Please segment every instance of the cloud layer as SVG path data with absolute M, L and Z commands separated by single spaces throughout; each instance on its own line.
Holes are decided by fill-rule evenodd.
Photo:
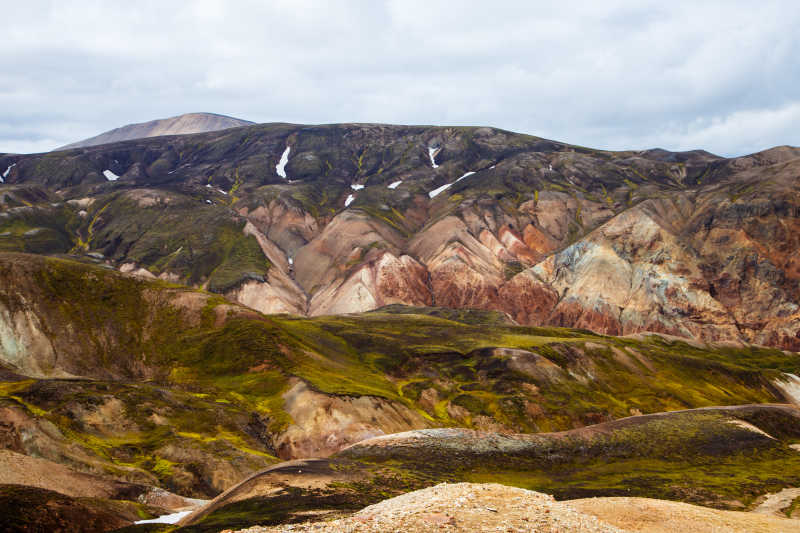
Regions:
M 195 111 L 217 112 L 259 122 L 281 121 L 302 123 L 373 122 L 428 124 L 490 125 L 597 148 L 622 149 L 632 148 L 705 149 L 723 155 L 739 155 L 781 144 L 800 144 L 800 31 L 800 3 L 789 1 L 626 2 L 613 0 L 574 2 L 459 2 L 423 0 L 315 2 L 306 0 L 259 2 L 16 2 L 0 0 L 6 18 L 0 36 L 0 151 L 43 151 L 123 125 Z

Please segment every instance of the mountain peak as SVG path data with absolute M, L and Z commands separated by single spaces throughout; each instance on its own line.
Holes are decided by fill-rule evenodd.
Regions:
M 255 124 L 252 122 L 219 114 L 200 112 L 194 112 L 167 118 L 154 120 L 146 122 L 130 124 L 104 132 L 96 136 L 60 147 L 55 150 L 62 150 L 92 146 L 142 138 L 170 135 L 179 135 L 214 131 Z

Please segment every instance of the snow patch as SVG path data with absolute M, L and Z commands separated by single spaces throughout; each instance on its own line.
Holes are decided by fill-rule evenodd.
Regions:
M 0 182 L 3 183 L 5 182 L 5 178 L 7 178 L 11 171 L 14 166 L 16 166 L 16 163 L 12 163 L 4 172 L 2 176 L 2 178 L 0 178 Z
M 219 192 L 223 194 L 223 195 L 227 195 L 228 193 L 221 189 L 217 189 L 218 191 Z
M 349 206 L 355 199 L 355 197 L 353 194 L 349 194 L 346 200 L 345 201 L 345 207 Z
M 357 191 L 362 189 L 366 186 L 362 184 L 352 184 L 350 185 L 351 189 L 352 189 Z
M 209 184 L 206 184 L 207 189 L 208 188 L 212 188 L 212 186 L 209 182 Z
M 293 265 L 293 259 L 292 257 L 288 257 L 288 263 L 290 266 Z
M 387 188 L 392 189 L 396 189 L 401 183 L 402 185 L 402 180 L 398 181 L 396 181 L 390 184 Z
M 454 182 L 446 184 L 437 188 L 433 190 L 428 193 L 430 198 L 434 198 L 442 192 L 454 184 L 471 175 L 475 174 L 477 172 L 469 171 L 464 174 L 460 177 Z
M 433 169 L 438 168 L 438 166 L 435 161 L 435 156 L 439 149 L 437 148 L 429 147 L 428 150 L 429 156 L 431 163 Z
M 174 513 L 166 515 L 163 515 L 153 519 L 136 521 L 135 524 L 153 524 L 157 523 L 170 524 L 175 524 L 179 522 L 182 518 L 190 514 L 193 511 L 182 511 L 180 512 Z
M 289 155 L 290 151 L 290 146 L 287 146 L 283 153 L 279 162 L 276 166 L 276 171 L 279 176 L 285 179 L 288 178 L 285 171 L 285 167 L 288 162 Z
M 103 171 L 103 175 L 105 176 L 108 181 L 115 181 L 119 179 L 119 178 L 120 177 L 110 170 L 107 169 Z
M 467 172 L 457 179 L 456 182 L 460 181 L 465 178 L 471 175 L 475 174 L 475 172 L 469 171 L 471 172 Z
M 430 198 L 434 198 L 435 197 L 448 188 L 453 184 L 451 182 L 429 192 L 429 196 Z

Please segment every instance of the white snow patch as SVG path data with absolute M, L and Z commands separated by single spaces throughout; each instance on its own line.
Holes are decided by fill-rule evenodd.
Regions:
M 355 199 L 355 197 L 353 194 L 349 194 L 346 200 L 345 201 L 345 207 L 349 206 Z
M 227 195 L 228 193 L 221 189 L 217 189 L 218 191 L 224 195 Z
M 207 204 L 211 204 L 213 203 L 212 201 L 207 199 L 206 202 Z
M 120 177 L 114 173 L 110 170 L 107 169 L 103 171 L 103 175 L 107 178 L 108 181 L 116 181 Z
M 4 183 L 5 178 L 7 178 L 10 173 L 10 172 L 15 165 L 16 167 L 16 163 L 12 163 L 4 172 L 0 181 Z
M 283 153 L 279 162 L 276 166 L 276 171 L 279 176 L 285 179 L 288 178 L 285 171 L 285 167 L 288 162 L 288 159 L 290 151 L 290 146 L 287 146 Z
M 495 169 L 496 167 L 496 165 L 493 165 L 489 168 L 491 169 Z
M 434 198 L 442 192 L 454 184 L 471 175 L 476 174 L 472 170 L 464 174 L 460 177 L 454 182 L 443 185 L 438 188 L 433 190 L 428 193 L 430 198 Z
M 553 168 L 551 163 L 549 166 L 549 171 L 553 171 Z
M 471 175 L 475 174 L 475 172 L 471 171 L 469 172 L 467 172 L 457 179 L 456 182 L 460 181 L 465 178 Z
M 387 188 L 392 189 L 396 189 L 401 183 L 402 185 L 402 180 L 398 181 L 396 181 L 390 184 Z
M 433 169 L 438 168 L 438 166 L 435 161 L 435 156 L 438 150 L 438 148 L 429 147 L 428 150 L 429 156 L 431 163 Z
M 293 265 L 293 259 L 292 257 L 288 257 L 288 263 L 289 265 Z
M 209 182 L 209 184 L 206 184 L 207 189 L 208 188 L 212 188 L 212 186 Z
M 350 185 L 351 189 L 352 189 L 357 191 L 362 189 L 366 186 L 362 184 L 352 184 Z
M 436 197 L 439 194 L 448 188 L 453 184 L 451 182 L 429 192 L 429 197 L 432 198 Z
M 135 524 L 163 523 L 164 524 L 175 524 L 179 521 L 184 517 L 190 514 L 193 511 L 181 511 L 173 514 L 163 515 L 153 519 L 136 521 Z

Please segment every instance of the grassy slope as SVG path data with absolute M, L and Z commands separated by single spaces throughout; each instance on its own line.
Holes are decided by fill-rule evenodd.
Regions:
M 23 305 L 12 296 L 28 290 L 27 297 L 57 303 L 39 308 L 56 348 L 78 344 L 79 367 L 105 381 L 76 387 L 65 381 L 29 381 L 0 383 L 3 399 L 27 410 L 30 416 L 51 421 L 71 440 L 114 467 L 133 467 L 152 473 L 162 485 L 183 491 L 177 475 L 197 467 L 163 456 L 166 445 L 201 449 L 205 454 L 258 464 L 271 463 L 268 435 L 282 431 L 291 421 L 281 398 L 291 376 L 303 378 L 316 390 L 330 394 L 373 395 L 404 403 L 443 426 L 480 426 L 488 420 L 520 432 L 561 430 L 596 421 L 627 416 L 636 409 L 645 413 L 693 407 L 777 401 L 768 380 L 783 371 L 799 372 L 798 356 L 763 348 L 704 350 L 654 337 L 648 340 L 614 339 L 576 330 L 509 326 L 498 321 L 488 326 L 464 312 L 392 313 L 392 309 L 360 315 L 306 319 L 284 316 L 267 318 L 213 296 L 156 282 L 145 282 L 102 269 L 61 260 L 9 255 L 0 261 L 0 279 L 13 279 L 20 262 L 36 282 L 30 287 L 5 287 L 0 296 L 7 306 Z M 121 399 L 136 430 L 105 434 L 68 416 L 69 405 L 90 403 L 100 393 Z M 498 346 L 535 351 L 563 369 L 558 379 L 545 379 L 509 368 L 508 356 L 491 351 Z M 206 302 L 189 310 L 177 303 L 185 295 L 194 295 Z M 423 390 L 436 390 L 436 405 L 422 403 Z M 262 426 L 260 438 L 251 426 L 254 416 Z M 153 413 L 166 418 L 167 424 L 152 422 Z M 455 419 L 452 406 L 460 406 L 460 418 Z
M 467 435 L 462 439 L 433 438 L 415 440 L 413 445 L 357 445 L 328 460 L 281 466 L 277 472 L 261 474 L 248 481 L 244 493 L 285 480 L 287 488 L 281 492 L 225 502 L 180 531 L 205 532 L 223 528 L 307 520 L 304 511 L 346 513 L 385 498 L 444 481 L 496 482 L 551 493 L 562 499 L 600 495 L 640 496 L 680 500 L 723 508 L 741 509 L 750 506 L 758 495 L 800 483 L 800 454 L 789 445 L 800 440 L 800 425 L 797 412 L 781 407 L 748 406 L 730 410 L 683 411 L 655 417 L 636 417 L 564 434 L 542 434 L 536 437 L 492 436 L 488 434 Z M 319 490 L 302 489 L 304 476 L 312 478 L 323 473 L 335 478 Z M 769 437 L 736 424 L 748 423 L 770 433 Z

